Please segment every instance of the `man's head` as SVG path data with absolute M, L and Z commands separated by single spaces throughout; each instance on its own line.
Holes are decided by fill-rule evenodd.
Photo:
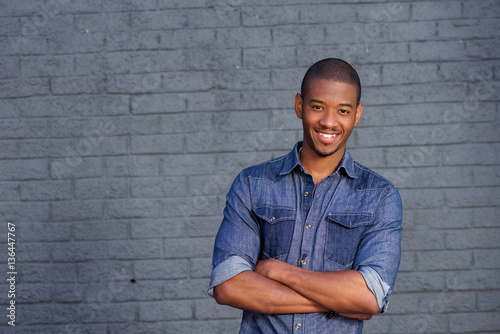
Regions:
M 354 85 L 356 87 L 357 95 L 357 103 L 359 104 L 361 96 L 361 86 L 359 76 L 352 66 L 343 60 L 335 58 L 328 58 L 319 61 L 312 65 L 307 71 L 303 79 L 301 87 L 301 96 L 304 98 L 308 92 L 310 83 L 313 79 L 325 79 Z

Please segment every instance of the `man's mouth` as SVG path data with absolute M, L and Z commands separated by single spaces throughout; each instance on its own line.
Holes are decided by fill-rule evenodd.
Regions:
M 328 134 L 319 132 L 319 135 L 324 137 L 327 138 L 334 138 L 338 135 L 336 134 Z

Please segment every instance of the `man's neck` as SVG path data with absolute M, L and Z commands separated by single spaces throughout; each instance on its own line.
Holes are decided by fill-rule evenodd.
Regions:
M 329 156 L 321 156 L 312 150 L 306 147 L 302 147 L 299 153 L 299 158 L 306 172 L 312 175 L 314 182 L 316 185 L 328 176 L 334 173 L 337 169 L 343 157 L 345 152 L 345 148 Z

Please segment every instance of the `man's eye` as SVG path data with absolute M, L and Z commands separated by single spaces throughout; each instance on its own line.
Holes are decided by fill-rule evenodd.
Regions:
M 342 109 L 341 108 L 340 113 L 344 114 L 348 114 L 350 112 L 348 110 Z
M 322 109 L 322 107 L 318 105 L 313 105 L 312 108 L 318 110 Z

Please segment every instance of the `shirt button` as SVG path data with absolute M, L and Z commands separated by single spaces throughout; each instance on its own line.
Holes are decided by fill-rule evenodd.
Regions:
M 297 323 L 295 327 L 298 331 L 302 326 L 300 323 Z
M 306 191 L 304 194 L 305 197 L 309 196 L 309 192 Z
M 304 259 L 303 259 L 300 261 L 301 265 L 306 265 L 307 261 Z
M 309 224 L 307 224 L 306 227 L 306 229 L 309 229 L 307 230 L 311 229 L 311 225 Z
M 276 220 L 276 218 L 275 217 L 271 217 L 270 220 L 272 222 Z

